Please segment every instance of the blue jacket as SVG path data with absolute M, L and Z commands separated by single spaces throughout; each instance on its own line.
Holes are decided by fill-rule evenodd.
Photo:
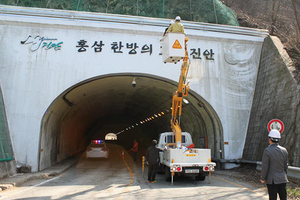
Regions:
M 287 150 L 283 147 L 276 143 L 270 145 L 265 149 L 263 154 L 262 163 L 261 180 L 265 180 L 267 185 L 268 184 L 276 184 L 287 183 L 288 181 L 287 177 L 288 161 L 288 154 Z

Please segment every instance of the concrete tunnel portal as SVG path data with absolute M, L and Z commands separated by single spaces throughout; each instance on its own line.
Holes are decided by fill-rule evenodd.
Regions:
M 172 131 L 170 127 L 172 96 L 177 89 L 178 83 L 169 79 L 148 74 L 126 73 L 121 74 L 112 74 L 99 76 L 83 81 L 72 86 L 59 95 L 50 105 L 42 118 L 41 125 L 39 157 L 39 171 L 51 166 L 67 158 L 84 151 L 92 139 L 104 139 L 107 133 L 114 133 L 118 134 L 118 138 L 117 143 L 126 149 L 130 149 L 133 143 L 133 139 L 138 139 L 140 150 L 146 150 L 152 140 L 157 138 L 160 133 L 168 131 Z M 210 104 L 198 94 L 190 90 L 189 94 L 183 104 L 182 115 L 180 121 L 182 131 L 190 132 L 196 147 L 205 148 L 211 148 L 212 158 L 223 158 L 223 139 L 222 126 L 219 118 Z M 134 78 L 136 82 L 136 87 L 131 86 Z

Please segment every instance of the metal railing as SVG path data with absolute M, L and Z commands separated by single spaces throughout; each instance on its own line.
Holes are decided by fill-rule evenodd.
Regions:
M 261 171 L 261 168 L 262 162 L 258 161 L 243 160 L 235 159 L 216 159 L 215 162 L 223 164 L 227 163 L 244 164 L 251 164 L 256 165 L 256 170 Z M 299 167 L 289 166 L 288 167 L 288 177 L 290 177 L 300 179 L 300 169 Z
M 0 5 L 0 15 L 30 16 L 35 17 L 44 17 L 60 19 L 65 20 L 65 19 L 72 20 L 78 20 L 99 21 L 115 23 L 128 24 L 134 24 L 147 25 L 152 26 L 165 27 L 169 26 L 169 19 L 153 18 L 138 16 L 122 15 L 101 13 L 81 12 L 76 11 L 60 10 L 55 10 L 39 8 L 35 8 L 12 6 L 8 6 Z M 269 34 L 267 30 L 242 27 L 225 25 L 205 23 L 200 22 L 182 21 L 184 25 L 185 29 L 208 31 L 214 32 L 234 34 L 252 36 L 265 37 Z
M 298 167 L 288 166 L 288 171 L 287 175 L 290 177 L 296 178 L 300 179 L 300 168 Z M 256 161 L 256 169 L 260 171 L 261 171 L 261 167 L 262 163 L 258 161 L 257 163 Z

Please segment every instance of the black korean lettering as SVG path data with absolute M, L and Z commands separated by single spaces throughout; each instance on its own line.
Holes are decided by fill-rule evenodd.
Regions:
M 97 41 L 96 40 L 91 48 L 94 48 L 94 51 L 97 52 L 102 52 L 102 47 L 106 45 L 101 41 L 99 41 L 99 45 Z
M 200 55 L 201 55 L 201 49 L 199 48 L 197 49 L 189 49 L 191 50 L 191 54 L 190 54 L 193 58 L 194 59 L 202 59 Z
M 151 56 L 152 53 L 152 45 L 151 43 L 149 47 L 146 43 L 142 48 L 141 53 L 150 53 Z
M 119 43 L 115 42 L 114 42 L 110 45 L 112 46 L 111 49 L 112 49 L 114 53 L 123 53 L 123 51 L 121 51 L 122 47 L 124 47 L 122 44 L 121 40 Z
M 129 54 L 133 55 L 131 54 L 137 54 L 136 48 L 137 49 L 138 48 L 137 43 L 127 43 L 126 46 L 128 49 L 132 49 L 129 51 Z
M 203 52 L 203 54 L 206 58 L 208 60 L 214 60 L 213 56 L 214 54 L 212 49 L 211 48 L 209 52 L 207 49 Z
M 85 44 L 88 42 L 84 40 L 80 40 L 79 42 L 78 40 L 78 45 L 75 47 L 79 47 L 78 52 L 85 52 L 86 51 L 86 47 L 90 47 L 89 46 Z

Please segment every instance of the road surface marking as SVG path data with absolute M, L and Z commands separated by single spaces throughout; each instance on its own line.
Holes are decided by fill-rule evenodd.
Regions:
M 214 176 L 212 177 L 223 181 L 234 185 L 246 190 L 251 192 L 256 193 L 254 190 L 248 188 L 234 182 L 227 180 L 217 177 Z
M 129 191 L 129 187 L 132 185 L 133 181 L 133 174 L 130 167 L 129 166 L 125 159 L 126 158 L 122 156 L 122 152 L 121 155 L 122 159 L 128 170 L 130 174 L 130 181 L 128 185 L 126 186 L 125 190 L 126 191 L 122 193 L 119 197 L 119 198 L 116 199 L 121 199 L 123 195 Z
M 38 184 L 34 185 L 22 190 L 17 191 L 14 193 L 4 196 L 0 196 L 0 199 L 8 199 L 6 198 L 10 197 L 14 195 L 16 195 L 23 192 L 33 189 L 36 187 L 40 186 L 46 183 L 54 180 L 60 177 L 61 175 L 62 177 L 62 174 L 58 176 L 47 180 Z

